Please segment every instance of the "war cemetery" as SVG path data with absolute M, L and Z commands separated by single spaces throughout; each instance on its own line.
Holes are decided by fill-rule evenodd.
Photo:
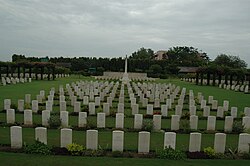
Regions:
M 48 62 L 29 62 L 30 58 L 20 55 L 12 55 L 13 62 L 1 62 L 0 110 L 0 154 L 1 162 L 12 165 L 27 165 L 31 162 L 37 162 L 37 165 L 51 164 L 60 165 L 79 164 L 84 161 L 85 165 L 115 164 L 127 165 L 132 163 L 136 165 L 172 164 L 179 165 L 187 164 L 200 165 L 210 165 L 214 164 L 227 165 L 244 165 L 249 164 L 250 155 L 249 151 L 250 145 L 250 95 L 249 86 L 250 80 L 249 73 L 244 62 L 236 64 L 230 56 L 220 55 L 213 61 L 195 68 L 174 66 L 169 64 L 171 57 L 171 52 L 167 53 L 168 59 L 159 60 L 140 58 L 140 51 L 150 50 L 142 48 L 130 56 L 121 58 L 112 64 L 112 60 L 108 59 L 99 66 L 92 65 L 90 69 L 80 71 L 75 69 L 80 65 L 72 63 L 70 67 L 59 67 L 52 57 Z M 221 58 L 227 58 L 237 65 L 244 65 L 237 68 L 231 68 L 225 64 L 219 65 Z M 195 53 L 196 58 L 202 63 L 210 60 Z M 150 66 L 148 72 L 142 72 L 144 66 Z M 111 65 L 119 68 L 119 70 L 113 69 Z M 91 61 L 91 57 L 82 61 Z M 181 46 L 174 49 L 183 49 Z M 136 69 L 142 69 L 139 73 Z

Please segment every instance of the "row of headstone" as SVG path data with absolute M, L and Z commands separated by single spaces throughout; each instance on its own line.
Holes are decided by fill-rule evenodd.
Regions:
M 245 83 L 244 81 L 244 84 L 238 84 L 238 82 L 233 80 L 232 85 L 230 85 L 230 81 L 228 81 L 227 84 L 225 80 L 221 80 L 221 82 L 219 85 L 219 80 L 215 80 L 215 84 L 221 88 L 229 90 L 232 90 L 237 92 L 238 91 L 246 93 L 249 93 L 249 86 L 246 81 Z M 196 79 L 188 78 L 181 78 L 182 81 L 190 82 L 195 83 L 196 81 Z M 207 84 L 207 80 L 205 79 L 203 79 L 203 85 L 206 85 Z M 210 80 L 210 85 L 214 84 L 213 83 L 213 80 Z M 201 83 L 201 79 L 200 78 L 198 82 Z
M 18 126 L 12 126 L 10 129 L 11 148 L 22 148 L 23 142 L 22 127 Z M 138 153 L 149 153 L 150 149 L 150 132 L 140 131 L 138 137 Z M 117 151 L 124 152 L 124 131 L 116 130 L 112 132 L 112 151 Z M 86 149 L 97 150 L 98 148 L 98 130 L 86 130 Z M 195 133 L 190 133 L 189 141 L 189 145 L 188 152 L 201 152 L 201 140 L 202 134 L 194 132 Z M 224 153 L 226 145 L 226 133 L 215 133 L 214 145 L 215 153 Z M 243 133 L 239 134 L 238 149 L 238 153 L 249 153 L 250 134 Z M 60 147 L 66 147 L 70 144 L 72 144 L 72 129 L 62 128 L 60 134 Z M 165 132 L 164 137 L 164 149 L 170 147 L 174 149 L 176 148 L 176 133 L 172 132 Z M 47 128 L 41 127 L 37 127 L 35 130 L 35 139 L 47 145 Z
M 153 115 L 153 130 L 161 130 L 162 126 L 162 116 L 160 115 Z M 226 116 L 225 118 L 224 131 L 227 132 L 232 132 L 234 118 L 231 116 Z M 97 128 L 105 128 L 106 122 L 106 114 L 104 113 L 97 113 Z M 180 115 L 172 115 L 171 122 L 171 130 L 179 130 L 180 128 Z M 32 110 L 24 110 L 24 125 L 33 125 L 33 123 Z M 214 116 L 208 116 L 207 121 L 207 130 L 211 131 L 215 131 L 216 129 L 216 117 Z M 67 111 L 61 111 L 60 113 L 61 125 L 63 127 L 69 127 L 69 116 Z M 80 112 L 78 116 L 78 127 L 86 127 L 87 123 L 87 113 L 85 112 Z M 134 129 L 142 129 L 143 121 L 143 115 L 141 114 L 135 114 L 134 119 Z M 122 113 L 117 113 L 116 115 L 115 128 L 119 128 L 123 129 L 124 127 L 124 114 Z M 6 122 L 9 124 L 14 124 L 15 122 L 15 110 L 13 109 L 8 109 L 6 115 Z M 197 130 L 198 128 L 198 116 L 194 115 L 190 116 L 190 129 L 193 130 Z M 49 110 L 45 110 L 43 111 L 42 112 L 42 125 L 44 126 L 48 126 L 48 121 L 50 117 L 50 112 Z M 250 116 L 246 116 L 242 118 L 242 124 L 245 128 L 246 129 L 250 129 Z
M 8 84 L 15 84 L 19 83 L 32 82 L 32 79 L 30 78 L 25 78 L 27 77 L 23 78 L 18 79 L 20 78 L 9 77 L 11 78 L 7 77 L 6 78 L 4 77 L 1 78 L 2 82 L 2 85 L 5 86 Z

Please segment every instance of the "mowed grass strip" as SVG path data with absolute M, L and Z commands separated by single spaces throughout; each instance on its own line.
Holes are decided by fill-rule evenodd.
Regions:
M 40 90 L 45 90 L 46 94 L 47 95 L 48 95 L 51 88 L 53 87 L 57 90 L 59 89 L 59 85 L 63 85 L 65 87 L 66 84 L 82 80 L 86 81 L 89 80 L 93 80 L 93 78 L 92 77 L 74 76 L 73 74 L 73 76 L 62 78 L 58 78 L 54 80 L 49 81 L 45 80 L 37 80 L 39 81 L 34 80 L 33 79 L 31 83 L 23 83 L 25 84 L 20 83 L 15 85 L 12 85 L 0 86 L 0 109 L 3 110 L 4 99 L 11 99 L 13 104 L 14 102 L 17 106 L 17 103 L 18 99 L 23 99 L 25 98 L 25 94 L 31 94 L 31 98 L 32 100 L 36 99 L 36 95 L 40 93 Z
M 151 132 L 150 139 L 150 150 L 156 151 L 158 150 L 162 150 L 164 146 L 164 132 Z M 129 150 L 136 151 L 138 146 L 138 132 L 125 132 L 124 139 L 124 149 Z M 99 148 L 104 149 L 111 149 L 112 143 L 112 131 L 98 131 L 98 138 Z M 48 135 L 47 133 L 48 141 L 48 146 L 55 146 L 60 147 L 60 130 L 52 129 L 48 129 Z M 177 134 L 176 143 L 176 148 L 184 151 L 188 151 L 189 141 L 189 134 Z M 35 128 L 23 128 L 23 140 L 24 144 L 30 144 L 34 143 L 35 139 Z M 0 127 L 0 144 L 10 144 L 10 127 Z M 74 142 L 85 146 L 86 140 L 86 131 L 73 131 L 72 137 Z M 202 150 L 206 147 L 214 147 L 214 134 L 202 134 Z M 238 142 L 238 134 L 228 134 L 227 136 L 226 147 L 233 149 L 237 148 Z
M 160 79 L 156 81 L 159 83 L 171 83 L 179 86 L 183 88 L 183 87 L 187 88 L 187 93 L 189 89 L 190 90 L 193 90 L 196 96 L 198 92 L 202 92 L 202 93 L 205 97 L 206 100 L 208 100 L 208 96 L 214 96 L 214 100 L 218 100 L 218 105 L 221 106 L 223 105 L 223 101 L 226 100 L 230 101 L 229 102 L 229 108 L 234 106 L 237 107 L 238 107 L 238 111 L 240 112 L 244 111 L 244 107 L 250 107 L 250 94 L 246 94 L 242 92 L 237 92 L 230 90 L 222 89 L 217 86 L 209 86 L 203 85 L 203 86 L 188 82 L 182 81 L 178 79 L 172 79 L 162 80 Z
M 218 166 L 216 165 L 222 166 L 249 165 L 249 161 L 245 160 L 183 160 L 179 161 L 173 160 L 155 159 L 135 158 L 122 158 L 100 157 L 94 157 L 64 156 L 46 156 L 15 153 L 8 153 L 0 152 L 0 157 L 1 165 L 16 166 L 45 166 L 43 165 L 50 166 L 58 165 L 63 166 L 75 165 L 94 166 L 101 166 L 114 165 L 125 166 L 129 165 L 144 166 L 149 166 L 153 165 L 155 166 L 159 165 L 160 166 L 164 165 L 171 166 L 201 166 L 199 165 L 206 166 Z

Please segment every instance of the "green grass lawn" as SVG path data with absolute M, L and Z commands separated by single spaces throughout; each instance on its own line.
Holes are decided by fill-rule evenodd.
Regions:
M 158 150 L 162 150 L 164 146 L 164 132 L 151 132 L 150 139 L 150 150 L 156 151 Z M 125 132 L 124 139 L 124 149 L 129 150 L 136 151 L 138 146 L 138 132 Z M 112 141 L 112 131 L 104 131 L 100 130 L 98 133 L 98 143 L 102 149 L 111 149 Z M 60 147 L 60 130 L 52 129 L 48 129 L 48 146 L 55 146 Z M 187 151 L 189 143 L 189 134 L 177 134 L 176 145 L 176 149 Z M 34 143 L 35 139 L 35 128 L 23 128 L 23 142 L 26 144 L 30 144 Z M 83 145 L 85 145 L 86 141 L 86 131 L 77 131 L 73 130 L 73 142 Z M 10 131 L 9 127 L 0 127 L 0 131 L 1 135 L 0 136 L 1 144 L 10 144 Z M 227 136 L 226 147 L 233 149 L 237 148 L 238 140 L 238 134 L 228 134 Z M 213 141 L 214 143 L 214 134 L 202 134 L 202 149 L 209 146 L 212 147 L 214 146 Z
M 16 166 L 56 166 L 54 165 L 63 166 L 75 165 L 94 166 L 104 166 L 113 165 L 126 166 L 130 165 L 143 166 L 149 165 L 153 166 L 157 165 L 178 166 L 201 166 L 199 165 L 206 166 L 234 166 L 236 165 L 241 166 L 245 166 L 249 165 L 250 161 L 244 160 L 183 160 L 179 161 L 171 160 L 156 159 L 134 158 L 120 158 L 98 157 L 91 157 L 57 156 L 51 156 L 31 155 L 15 153 L 8 153 L 0 152 L 0 157 L 1 165 Z
M 94 79 L 90 77 L 76 76 L 70 76 L 72 77 L 58 78 L 53 81 L 54 80 L 49 81 L 45 80 L 37 80 L 39 81 L 34 80 L 33 79 L 31 83 L 25 83 L 23 84 L 21 83 L 14 85 L 0 86 L 0 108 L 2 111 L 4 102 L 3 104 L 4 99 L 11 99 L 13 104 L 14 102 L 17 106 L 17 103 L 18 99 L 23 99 L 25 98 L 25 94 L 31 94 L 31 99 L 36 99 L 36 95 L 40 93 L 40 90 L 45 90 L 46 94 L 47 95 L 48 95 L 51 88 L 54 87 L 57 91 L 59 87 L 59 85 L 63 85 L 65 87 L 66 84 L 69 83 L 75 82 L 81 80 L 90 80 Z
M 131 164 L 136 165 L 204 165 L 244 165 L 250 162 L 239 160 L 235 161 L 217 160 L 198 160 L 174 161 L 155 159 L 143 159 L 135 158 L 131 159 L 125 158 L 105 158 L 77 157 L 47 156 L 31 155 L 7 153 L 0 152 L 0 158 L 1 164 L 6 165 L 48 165 L 57 163 L 57 165 L 110 165 L 112 164 L 127 165 Z M 8 98 L 12 100 L 12 103 L 17 104 L 17 99 L 24 99 L 25 94 L 31 94 L 34 100 L 41 90 L 45 90 L 47 96 L 51 87 L 58 89 L 59 85 L 63 85 L 81 80 L 93 80 L 89 77 L 84 77 L 72 76 L 67 78 L 61 78 L 54 81 L 34 81 L 31 83 L 4 86 L 0 86 L 0 110 L 3 110 L 3 100 Z M 192 89 L 196 96 L 198 92 L 202 92 L 207 100 L 209 95 L 211 95 L 217 100 L 219 101 L 219 105 L 222 105 L 223 100 L 230 100 L 230 106 L 238 106 L 238 112 L 243 111 L 244 107 L 250 106 L 250 95 L 238 92 L 230 91 L 210 86 L 197 86 L 191 83 L 170 79 L 168 80 L 157 80 L 158 83 L 171 83 L 182 87 L 186 87 L 188 90 Z M 124 149 L 129 150 L 136 151 L 138 143 L 138 132 L 132 132 L 128 130 L 133 128 L 134 119 L 131 115 L 131 110 L 128 106 L 131 104 L 126 103 L 124 125 L 125 129 L 124 142 Z M 115 117 L 106 117 L 106 130 L 99 129 L 98 142 L 101 148 L 110 150 L 112 142 L 112 131 L 115 126 Z M 6 119 L 6 113 L 0 111 L 0 123 L 2 123 L 0 130 L 0 144 L 10 144 L 10 131 L 9 127 L 5 125 Z M 154 151 L 163 149 L 164 132 L 151 132 L 150 149 Z M 60 146 L 60 130 L 52 129 L 48 129 L 48 146 Z M 185 152 L 188 148 L 189 140 L 189 134 L 177 134 L 176 149 L 184 150 Z M 30 144 L 34 142 L 34 136 L 35 132 L 34 128 L 23 127 L 23 142 L 26 144 Z M 86 140 L 86 131 L 79 131 L 73 130 L 73 142 L 83 145 L 85 145 Z M 238 134 L 227 134 L 226 147 L 234 149 L 237 148 L 238 142 Z M 209 146 L 213 147 L 214 138 L 214 134 L 202 134 L 202 149 Z M 162 119 L 162 129 L 169 130 L 170 128 L 171 118 L 166 119 Z M 69 126 L 77 126 L 78 120 L 78 116 L 69 116 Z M 42 120 L 41 115 L 33 113 L 33 123 L 40 125 Z M 207 121 L 203 119 L 199 119 L 198 130 L 205 130 L 206 128 Z M 216 130 L 224 130 L 224 120 L 216 120 Z M 23 124 L 23 114 L 17 113 L 16 116 L 16 120 L 19 124 Z M 91 123 L 96 124 L 96 116 L 88 116 L 88 121 L 91 121 Z M 118 100 L 115 99 L 112 111 L 116 111 Z M 140 113 L 145 114 L 147 109 L 140 107 Z M 59 106 L 55 106 L 53 112 L 59 113 Z M 73 107 L 67 106 L 68 112 L 73 112 Z M 169 117 L 174 114 L 174 110 L 169 110 Z M 197 115 L 198 113 L 200 118 L 202 114 L 198 106 Z M 187 101 L 184 110 L 188 111 Z M 44 106 L 40 106 L 40 110 L 44 110 Z M 211 112 L 212 116 L 216 114 L 216 112 Z M 128 103 L 128 97 L 124 100 Z M 125 91 L 125 95 L 127 95 L 127 91 Z M 55 100 L 55 104 L 59 103 Z
M 196 85 L 193 83 L 182 81 L 175 79 L 171 79 L 167 80 L 157 80 L 157 82 L 162 83 L 166 83 L 164 82 L 171 83 L 177 85 L 181 87 L 186 87 L 188 91 L 189 90 L 193 90 L 196 96 L 198 92 L 202 92 L 202 93 L 208 101 L 208 96 L 214 96 L 214 100 L 218 100 L 218 105 L 223 105 L 223 100 L 228 100 L 229 102 L 229 108 L 234 106 L 237 107 L 238 107 L 238 111 L 244 111 L 244 107 L 250 107 L 250 94 L 245 94 L 242 92 L 236 92 L 231 90 L 221 89 L 219 87 L 215 86 L 208 86 L 202 85 L 204 86 Z

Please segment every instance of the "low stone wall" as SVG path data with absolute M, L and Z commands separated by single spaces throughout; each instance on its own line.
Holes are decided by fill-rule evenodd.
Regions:
M 105 72 L 104 71 L 103 76 L 110 77 L 115 77 L 122 78 L 122 77 L 124 73 L 122 72 Z M 146 78 L 147 77 L 147 73 L 141 73 L 129 72 L 128 75 L 129 78 Z

